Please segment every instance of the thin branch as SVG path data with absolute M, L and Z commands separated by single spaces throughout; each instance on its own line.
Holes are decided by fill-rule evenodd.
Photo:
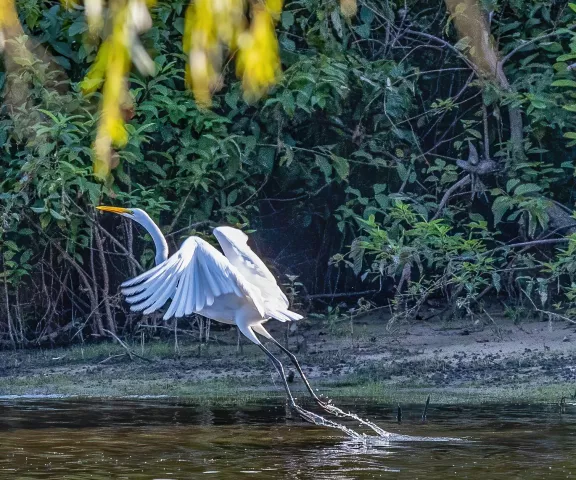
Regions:
M 569 242 L 570 238 L 563 237 L 561 238 L 536 240 L 505 245 L 500 246 L 483 253 L 486 254 L 491 253 L 498 250 L 510 248 L 523 247 L 528 247 L 540 245 L 562 243 Z
M 96 226 L 100 232 L 101 232 L 117 246 L 123 253 L 136 267 L 141 273 L 144 269 L 140 263 L 136 260 L 131 252 L 120 242 L 109 232 L 96 221 L 92 221 L 92 224 Z
M 319 194 L 322 190 L 332 184 L 330 183 L 326 183 L 321 187 L 313 192 L 307 193 L 296 197 L 288 198 L 263 198 L 262 201 L 275 202 L 288 202 L 300 200 L 313 197 Z
M 120 339 L 116 334 L 109 330 L 105 329 L 103 329 L 104 332 L 109 334 L 110 335 L 119 342 L 119 343 L 126 351 L 131 360 L 133 360 L 135 356 L 136 357 L 146 361 L 150 363 L 153 363 L 153 361 L 134 352 L 129 348 L 127 344 Z
M 471 182 L 471 178 L 469 174 L 460 179 L 460 180 L 451 186 L 445 193 L 438 207 L 438 209 L 431 221 L 435 220 L 439 218 L 444 208 L 450 199 L 451 195 L 457 190 L 467 185 Z
M 180 233 L 194 229 L 205 225 L 212 226 L 210 225 L 216 226 L 218 225 L 214 222 L 210 220 L 204 220 L 206 221 L 202 221 L 189 224 L 188 226 L 180 229 L 176 231 L 170 233 L 166 235 L 166 238 L 170 238 L 179 234 Z
M 489 133 L 488 114 L 486 105 L 482 102 L 483 126 L 483 130 L 484 130 L 483 134 L 484 152 L 484 157 L 487 161 L 490 157 L 490 150 L 489 146 L 490 144 L 489 137 Z
M 176 225 L 176 224 L 180 217 L 184 209 L 193 190 L 191 188 L 186 196 L 182 201 L 170 225 L 167 230 L 167 232 L 171 232 Z
M 252 193 L 249 197 L 239 204 L 236 205 L 236 207 L 240 207 L 244 205 L 249 202 L 249 201 L 260 193 L 267 184 L 269 179 L 269 175 L 266 175 L 263 182 L 262 183 L 256 191 Z
M 457 56 L 473 70 L 476 71 L 476 66 L 461 52 L 450 43 L 440 38 L 430 34 L 423 32 L 406 29 L 405 33 L 412 35 L 421 37 L 426 38 L 435 42 L 452 51 Z
M 576 324 L 576 321 L 565 316 L 554 312 L 544 310 L 537 307 L 533 300 L 524 289 L 520 288 L 520 289 L 531 303 L 533 307 L 537 312 L 548 315 L 548 316 L 564 320 L 570 323 L 575 324 Z
M 373 290 L 369 290 L 357 292 L 349 292 L 329 294 L 321 294 L 307 295 L 302 298 L 308 299 L 325 298 L 338 298 L 354 296 L 373 294 L 379 292 L 379 290 L 375 289 Z
M 500 68 L 516 53 L 524 48 L 542 40 L 565 33 L 569 33 L 565 30 L 569 30 L 571 31 L 576 29 L 576 24 L 565 28 L 560 32 L 556 31 L 536 37 L 518 46 L 512 50 L 506 55 L 502 59 L 499 63 Z
M 92 231 L 96 243 L 102 270 L 102 284 L 100 287 L 102 291 L 107 322 L 110 330 L 116 332 L 116 324 L 109 299 L 109 278 L 108 269 L 104 252 L 103 243 L 98 229 L 94 228 Z M 97 223 L 95 218 L 93 223 Z

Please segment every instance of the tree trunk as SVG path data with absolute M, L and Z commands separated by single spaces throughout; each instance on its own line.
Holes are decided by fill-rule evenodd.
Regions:
M 460 39 L 469 38 L 468 58 L 472 61 L 479 76 L 495 83 L 506 93 L 515 93 L 514 89 L 510 84 L 503 69 L 498 53 L 490 40 L 490 27 L 487 19 L 488 15 L 483 11 L 480 0 L 444 0 L 459 35 Z M 523 145 L 524 141 L 523 122 L 521 108 L 508 106 L 508 113 L 512 159 L 516 160 L 524 157 Z M 551 228 L 560 230 L 564 233 L 572 233 L 576 231 L 576 222 L 571 215 L 571 211 L 560 204 L 542 196 L 549 204 L 547 211 Z

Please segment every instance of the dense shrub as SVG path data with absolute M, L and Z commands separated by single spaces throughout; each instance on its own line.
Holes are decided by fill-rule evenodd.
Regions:
M 173 248 L 189 233 L 208 234 L 207 220 L 254 228 L 257 249 L 278 272 L 298 276 L 301 305 L 322 309 L 312 299 L 357 301 L 356 291 L 374 291 L 373 302 L 385 301 L 378 291 L 393 291 L 396 319 L 414 315 L 431 296 L 449 301 L 450 311 L 485 313 L 483 301 L 498 294 L 508 299 L 508 306 L 569 316 L 575 296 L 572 226 L 573 159 L 575 83 L 571 64 L 576 61 L 575 6 L 553 1 L 484 2 L 477 30 L 467 32 L 458 17 L 469 2 L 360 2 L 357 17 L 346 19 L 335 1 L 302 0 L 286 3 L 277 29 L 284 73 L 280 83 L 258 104 L 247 105 L 233 72 L 227 72 L 225 86 L 215 97 L 211 111 L 199 110 L 184 86 L 184 58 L 181 47 L 184 3 L 162 1 L 153 9 L 154 25 L 143 39 L 156 65 L 157 74 L 149 78 L 133 73 L 129 81 L 134 110 L 127 111 L 129 142 L 113 159 L 118 165 L 105 185 L 93 178 L 91 145 L 95 131 L 99 93 L 83 96 L 78 86 L 96 54 L 95 46 L 82 40 L 87 27 L 81 11 L 66 11 L 53 2 L 30 0 L 18 3 L 22 25 L 34 43 L 33 57 L 11 57 L 18 67 L 0 75 L 5 94 L 0 121 L 0 240 L 1 252 L 0 338 L 4 345 L 21 345 L 60 338 L 74 341 L 121 329 L 133 331 L 141 319 L 126 314 L 116 287 L 120 281 L 153 263 L 152 245 L 134 225 L 94 214 L 98 203 L 143 207 L 159 221 Z M 497 59 L 497 71 L 486 71 L 485 58 Z M 490 41 L 478 44 L 476 36 L 491 33 Z

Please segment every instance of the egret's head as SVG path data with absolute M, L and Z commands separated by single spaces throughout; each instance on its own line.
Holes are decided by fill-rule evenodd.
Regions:
M 139 223 L 143 223 L 150 219 L 148 215 L 144 210 L 137 208 L 128 208 L 109 206 L 97 206 L 96 208 L 99 210 L 118 214 L 131 219 Z

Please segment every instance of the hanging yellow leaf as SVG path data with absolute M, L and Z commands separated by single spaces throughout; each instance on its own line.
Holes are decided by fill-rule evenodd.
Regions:
M 99 49 L 95 60 L 85 77 L 80 83 L 80 86 L 84 94 L 92 93 L 99 89 L 103 84 L 109 58 L 110 47 L 110 43 L 107 39 L 101 45 Z
M 94 156 L 93 165 L 93 173 L 96 178 L 103 181 L 108 177 L 111 165 L 111 150 L 112 150 L 110 138 L 106 136 L 103 132 L 99 132 L 93 145 Z
M 357 4 L 356 0 L 340 0 L 340 8 L 342 15 L 346 18 L 350 18 L 356 15 L 357 11 Z
M 278 45 L 274 30 L 274 21 L 279 19 L 282 7 L 282 0 L 266 0 L 260 3 L 252 2 L 252 20 L 249 24 L 244 13 L 245 7 L 245 0 L 196 0 L 191 3 L 186 12 L 185 29 L 183 43 L 184 52 L 189 55 L 186 76 L 186 84 L 192 89 L 196 102 L 203 107 L 210 106 L 212 93 L 222 85 L 221 67 L 224 55 L 224 46 L 231 50 L 238 49 L 237 64 L 237 73 L 242 79 L 246 101 L 253 101 L 259 98 L 278 80 L 280 69 Z
M 192 90 L 197 104 L 201 107 L 210 107 L 213 94 L 222 84 L 222 69 L 225 51 L 232 52 L 238 49 L 237 74 L 242 80 L 245 99 L 250 102 L 262 97 L 278 80 L 281 72 L 278 45 L 273 25 L 280 17 L 283 1 L 279 0 L 255 0 L 250 2 L 250 22 L 246 14 L 247 0 L 192 0 L 186 10 L 184 27 L 183 48 L 188 58 L 185 74 L 185 85 Z M 109 32 L 102 42 L 95 61 L 80 86 L 84 93 L 93 93 L 102 87 L 102 106 L 94 148 L 94 173 L 98 178 L 105 179 L 113 166 L 111 162 L 112 148 L 125 146 L 129 140 L 125 125 L 126 115 L 133 115 L 133 107 L 129 98 L 127 78 L 132 62 L 142 74 L 152 74 L 155 65 L 139 42 L 138 35 L 151 27 L 152 21 L 148 9 L 156 4 L 156 0 L 109 0 L 105 10 L 103 0 L 84 0 L 85 13 L 91 34 L 101 32 L 105 22 L 110 25 Z M 68 9 L 76 6 L 76 0 L 60 0 Z
M 4 0 L 0 9 L 0 28 L 3 30 L 12 28 L 20 25 L 18 17 L 14 0 Z
M 283 1 L 281 0 L 266 0 L 266 7 L 268 11 L 274 20 L 277 21 L 280 17 L 282 10 L 283 5 Z
M 125 116 L 132 108 L 127 82 L 131 61 L 134 54 L 134 64 L 144 73 L 151 73 L 154 65 L 138 41 L 138 34 L 151 27 L 151 19 L 147 8 L 155 4 L 155 0 L 117 0 L 109 5 L 109 13 L 111 25 L 110 32 L 101 45 L 94 63 L 81 83 L 81 87 L 84 93 L 91 93 L 102 87 L 102 98 L 101 113 L 94 148 L 94 175 L 100 179 L 105 179 L 114 166 L 111 161 L 112 147 L 124 147 L 128 141 L 128 135 L 125 126 Z M 101 5 L 98 0 L 85 0 L 86 15 L 97 12 Z M 88 12 L 92 7 L 92 13 Z
M 274 31 L 274 26 L 270 12 L 260 6 L 255 6 L 253 14 L 253 19 L 250 31 L 242 35 L 238 40 L 239 50 L 237 61 L 237 73 L 242 79 L 245 99 L 249 102 L 255 101 L 267 92 L 269 88 L 277 82 L 280 74 L 280 64 L 278 43 Z

